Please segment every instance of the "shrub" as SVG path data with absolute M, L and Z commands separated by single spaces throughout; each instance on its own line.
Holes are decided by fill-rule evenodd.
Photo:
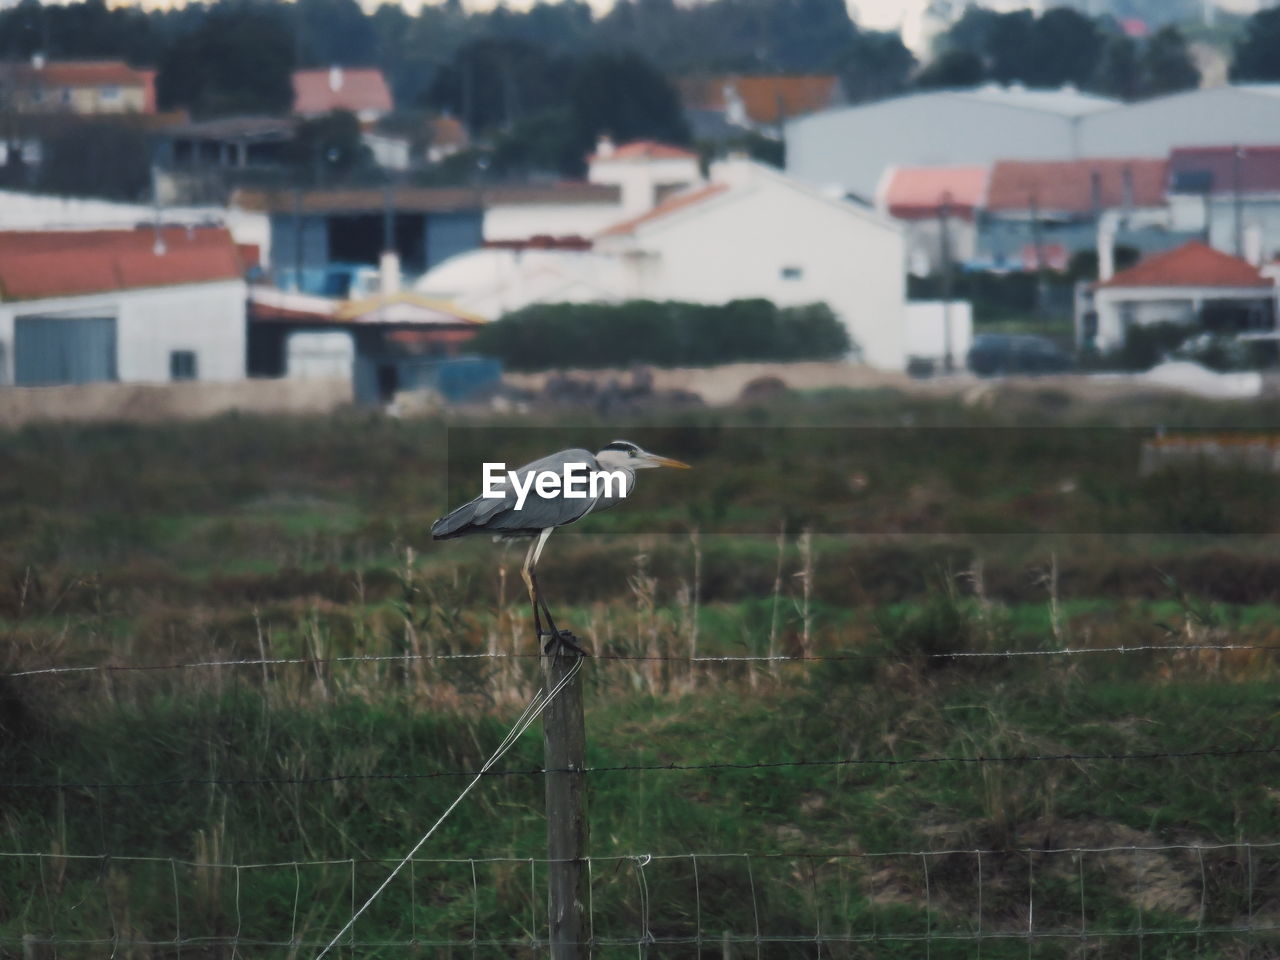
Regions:
M 632 301 L 620 304 L 565 304 L 533 305 L 481 328 L 472 346 L 477 352 L 499 358 L 511 370 L 536 370 L 569 367 L 599 368 L 645 363 L 661 366 L 702 366 L 735 361 L 774 361 L 839 358 L 852 349 L 847 330 L 825 304 L 780 308 L 760 298 L 712 306 L 679 302 Z

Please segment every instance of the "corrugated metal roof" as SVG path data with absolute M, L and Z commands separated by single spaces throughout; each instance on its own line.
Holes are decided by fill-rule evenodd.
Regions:
M 1170 168 L 1171 188 L 1173 192 L 1211 193 L 1216 194 L 1235 193 L 1238 175 L 1240 192 L 1249 193 L 1280 193 L 1280 146 L 1234 146 L 1177 148 L 1170 153 Z
M 1221 252 L 1202 243 L 1193 241 L 1175 249 L 1150 257 L 1131 267 L 1114 275 L 1110 280 L 1099 284 L 1099 288 L 1172 287 L 1272 288 L 1275 284 L 1271 280 L 1263 276 L 1257 267 L 1240 258 Z
M 904 167 L 895 169 L 891 174 L 884 198 L 884 205 L 892 216 L 902 219 L 918 219 L 938 216 L 944 205 L 955 215 L 970 216 L 983 205 L 988 182 L 989 168 L 983 165 L 936 167 Z
M 90 231 L 0 231 L 0 299 L 9 301 L 53 298 L 113 291 L 232 280 L 243 276 L 243 268 L 230 233 L 222 228 L 167 228 L 161 231 L 165 252 L 155 253 L 156 232 L 150 229 Z
M 1130 200 L 1135 207 L 1156 207 L 1164 203 L 1168 164 L 1164 159 L 1133 158 L 1129 159 L 1095 159 L 1072 161 L 1001 161 L 993 165 L 986 206 L 991 211 L 1027 211 L 1035 204 L 1042 211 L 1085 213 L 1095 208 L 1094 186 L 1096 181 L 1099 189 L 1098 204 L 1104 209 L 1115 209 L 1124 206 L 1126 170 L 1131 180 L 1132 196 Z

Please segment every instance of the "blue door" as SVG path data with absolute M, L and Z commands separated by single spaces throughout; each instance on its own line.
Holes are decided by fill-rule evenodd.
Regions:
M 26 386 L 85 383 L 117 380 L 116 321 L 114 317 L 76 317 L 28 316 L 15 319 L 14 351 L 15 385 Z

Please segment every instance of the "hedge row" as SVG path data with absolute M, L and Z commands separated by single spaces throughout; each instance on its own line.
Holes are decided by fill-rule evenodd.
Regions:
M 780 308 L 766 300 L 752 298 L 715 306 L 680 302 L 633 301 L 620 304 L 537 304 L 506 316 L 482 328 L 471 346 L 478 353 L 499 358 L 508 369 L 526 371 L 569 367 L 578 368 L 623 367 L 638 363 L 662 366 L 703 366 L 735 361 L 778 361 L 840 358 L 850 351 L 851 343 L 845 327 L 825 304 Z

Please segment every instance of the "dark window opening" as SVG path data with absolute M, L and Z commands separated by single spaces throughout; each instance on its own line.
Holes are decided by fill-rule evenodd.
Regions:
M 172 381 L 193 380 L 197 379 L 198 373 L 197 355 L 194 351 L 184 350 L 176 350 L 170 352 L 170 376 Z
M 377 376 L 379 401 L 384 404 L 392 402 L 399 389 L 399 372 L 395 363 L 382 363 L 377 367 Z
M 798 266 L 786 266 L 781 269 L 781 276 L 783 280 L 795 281 L 803 279 L 803 268 Z
M 384 249 L 384 218 L 380 212 L 367 214 L 334 216 L 329 218 L 328 228 L 329 246 L 328 255 L 330 263 L 345 263 L 377 266 Z M 421 273 L 425 268 L 425 218 L 423 214 L 395 214 L 393 226 L 394 243 L 401 260 L 402 270 L 408 273 Z

